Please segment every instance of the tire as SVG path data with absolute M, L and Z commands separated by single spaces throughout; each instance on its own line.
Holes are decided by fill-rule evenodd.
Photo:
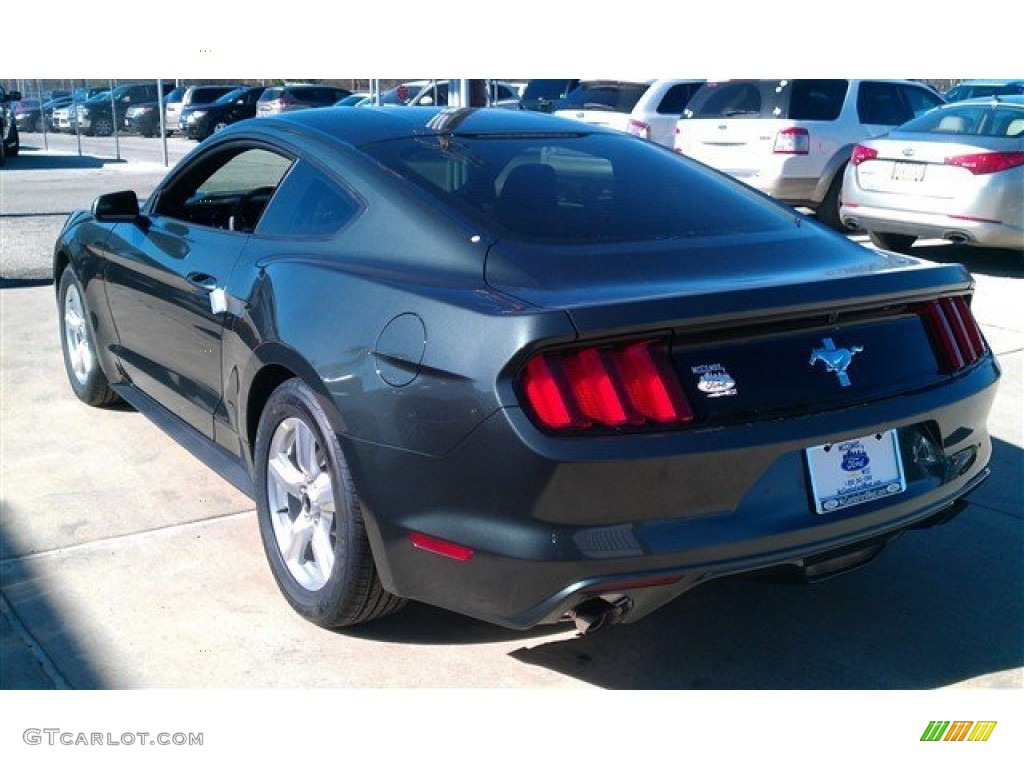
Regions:
M 260 417 L 255 446 L 256 501 L 260 532 L 270 568 L 286 600 L 297 613 L 318 626 L 331 628 L 348 627 L 387 616 L 400 609 L 406 602 L 382 589 L 364 526 L 360 504 L 337 437 L 311 389 L 298 379 L 290 379 L 279 386 L 269 398 Z
M 101 117 L 93 121 L 90 135 L 102 137 L 112 136 L 113 132 L 113 123 L 111 119 L 106 117 Z
M 909 253 L 914 243 L 917 239 L 916 236 L 893 233 L 886 233 L 870 231 L 868 233 L 871 242 L 880 249 L 901 253 Z
M 6 151 L 9 158 L 17 157 L 20 151 L 20 139 L 17 127 L 16 125 L 12 127 L 11 138 L 11 142 Z
M 838 169 L 821 204 L 815 212 L 817 220 L 827 226 L 842 233 L 848 233 L 852 230 L 844 225 L 840 218 L 840 197 L 846 165 Z
M 90 315 L 80 283 L 71 268 L 67 267 L 61 275 L 58 294 L 59 298 L 58 310 L 60 334 L 64 365 L 71 387 L 78 399 L 89 405 L 98 407 L 109 406 L 119 401 L 120 397 L 110 388 L 108 380 L 97 359 L 95 338 L 89 321 Z

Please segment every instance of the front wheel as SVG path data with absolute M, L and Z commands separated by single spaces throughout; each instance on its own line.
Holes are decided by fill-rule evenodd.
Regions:
M 868 231 L 869 238 L 874 245 L 881 249 L 902 253 L 908 253 L 916 240 L 916 236 L 893 233 L 887 233 Z
M 100 117 L 93 122 L 92 131 L 96 136 L 103 137 L 111 136 L 113 133 L 113 121 L 105 117 Z
M 59 323 L 64 365 L 72 390 L 81 401 L 93 406 L 107 406 L 116 402 L 121 398 L 110 388 L 108 380 L 97 360 L 95 339 L 90 323 L 90 315 L 81 286 L 71 268 L 67 266 L 61 275 L 59 285 Z
M 361 507 L 337 437 L 311 389 L 298 379 L 287 380 L 270 397 L 259 420 L 255 447 L 256 495 L 259 525 L 266 556 L 278 586 L 293 609 L 307 620 L 322 627 L 347 627 L 380 618 L 399 610 L 405 601 L 385 591 L 380 582 L 364 526 Z

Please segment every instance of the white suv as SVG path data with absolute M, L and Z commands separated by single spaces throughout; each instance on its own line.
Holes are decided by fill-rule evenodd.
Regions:
M 689 103 L 676 127 L 674 149 L 728 174 L 790 205 L 815 209 L 818 220 L 837 229 L 843 229 L 839 216 L 839 199 L 845 167 L 857 142 L 880 135 L 945 102 L 927 85 L 907 80 L 798 79 L 707 82 Z
M 669 148 L 673 147 L 673 136 L 676 123 L 685 108 L 704 81 L 693 79 L 661 79 L 641 82 L 614 80 L 581 80 L 578 86 L 553 107 L 554 114 L 631 133 Z

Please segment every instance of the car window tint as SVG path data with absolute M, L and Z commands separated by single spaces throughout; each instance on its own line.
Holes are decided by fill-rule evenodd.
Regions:
M 582 83 L 569 94 L 565 98 L 559 105 L 559 109 L 601 109 L 626 113 L 630 113 L 649 86 L 645 84 L 633 83 L 596 83 Z
M 944 103 L 940 97 L 922 88 L 910 87 L 908 86 L 903 89 L 904 97 L 915 118 Z
M 447 137 L 396 140 L 367 145 L 363 150 L 413 184 L 485 225 L 528 240 L 582 243 L 682 238 L 747 231 L 766 231 L 790 225 L 782 212 L 741 191 L 743 187 L 656 146 L 623 137 L 598 134 L 551 137 L 546 139 Z M 662 194 L 651 197 L 650 189 L 662 190 Z
M 523 95 L 523 100 L 538 99 L 554 100 L 564 97 L 573 81 L 565 79 L 531 79 L 527 85 Z
M 796 120 L 809 120 L 834 121 L 839 117 L 848 88 L 848 81 L 833 79 L 829 80 L 793 80 L 790 96 L 788 118 Z
M 687 115 L 698 119 L 760 117 L 764 107 L 761 90 L 756 82 L 729 82 L 725 83 L 708 83 L 687 109 Z
M 658 105 L 656 111 L 660 114 L 681 115 L 684 109 L 694 94 L 700 87 L 700 83 L 679 83 L 669 88 Z
M 1024 127 L 1024 109 L 1009 107 L 993 107 L 987 104 L 981 105 L 956 105 L 931 111 L 900 127 L 900 132 L 928 133 L 1018 138 Z
M 261 148 L 241 147 L 208 155 L 187 168 L 181 176 L 160 193 L 155 210 L 157 214 L 215 228 L 250 232 L 254 230 L 264 209 L 293 162 L 290 158 Z
M 289 175 L 260 220 L 256 233 L 260 235 L 324 236 L 335 233 L 358 213 L 360 206 L 354 198 L 308 162 L 300 162 Z
M 902 100 L 899 86 L 893 83 L 875 82 L 862 82 L 858 93 L 857 108 L 861 123 L 893 126 L 902 124 L 913 117 L 909 107 Z

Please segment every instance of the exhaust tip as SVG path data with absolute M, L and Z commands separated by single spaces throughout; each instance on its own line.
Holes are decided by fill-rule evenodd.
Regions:
M 970 243 L 972 239 L 968 233 L 961 231 L 951 231 L 943 234 L 943 239 L 947 239 L 956 244 Z
M 606 597 L 595 597 L 584 601 L 569 612 L 579 634 L 583 636 L 599 631 L 620 622 L 633 606 L 633 602 L 629 597 L 622 595 L 610 595 Z

